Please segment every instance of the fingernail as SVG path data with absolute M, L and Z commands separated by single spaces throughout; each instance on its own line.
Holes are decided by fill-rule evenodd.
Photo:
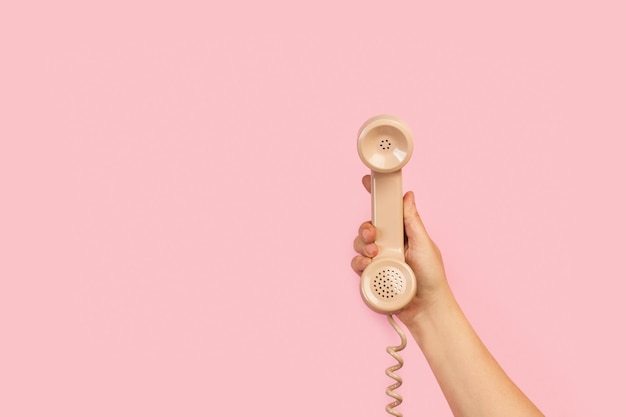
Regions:
M 369 233 L 370 233 L 368 229 L 363 229 L 365 230 L 362 230 L 361 234 L 364 239 L 367 239 L 369 235 Z

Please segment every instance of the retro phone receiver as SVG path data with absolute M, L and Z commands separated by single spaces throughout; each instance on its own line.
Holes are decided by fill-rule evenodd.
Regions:
M 362 273 L 360 284 L 362 298 L 371 309 L 382 314 L 393 314 L 405 307 L 416 295 L 416 281 L 413 270 L 405 263 L 402 179 L 401 169 L 410 159 L 413 149 L 413 140 L 408 126 L 398 118 L 388 115 L 379 115 L 368 120 L 359 130 L 357 142 L 358 154 L 365 165 L 371 169 L 372 224 L 376 227 L 378 254 Z

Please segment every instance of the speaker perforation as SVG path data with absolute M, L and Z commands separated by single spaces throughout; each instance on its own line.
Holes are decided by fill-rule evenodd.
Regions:
M 381 138 L 379 143 L 379 147 L 384 150 L 388 150 L 390 149 L 392 144 L 388 138 Z
M 388 299 L 390 300 L 403 293 L 406 288 L 406 280 L 402 273 L 397 268 L 391 267 L 386 267 L 378 271 L 372 282 L 372 289 L 377 296 L 382 299 Z

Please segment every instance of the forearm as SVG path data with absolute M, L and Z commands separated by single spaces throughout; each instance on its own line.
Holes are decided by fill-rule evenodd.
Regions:
M 447 283 L 440 251 L 428 235 L 415 206 L 414 193 L 408 192 L 404 197 L 403 211 L 405 232 L 407 240 L 405 254 L 407 262 L 415 274 L 418 288 L 416 297 L 403 309 L 397 313 L 398 318 L 407 326 L 423 352 L 446 398 L 455 417 L 543 417 L 543 415 L 517 387 L 505 373 L 480 340 L 458 305 Z M 358 235 L 354 242 L 354 248 L 359 255 L 352 259 L 352 268 L 360 275 L 377 254 L 375 227 L 368 221 L 360 226 Z M 363 182 L 369 192 L 370 178 L 366 175 Z
M 446 398 L 455 417 L 539 417 L 543 415 L 519 389 L 505 373 L 481 341 L 461 310 L 450 290 L 446 288 L 439 299 L 408 323 L 409 329 L 425 356 Z

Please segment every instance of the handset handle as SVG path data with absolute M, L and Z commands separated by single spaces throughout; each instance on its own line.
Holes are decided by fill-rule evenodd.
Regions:
M 378 247 L 378 257 L 385 258 L 392 258 L 401 261 L 405 261 L 404 250 L 404 236 L 403 213 L 402 186 L 402 170 L 391 172 L 383 173 L 372 171 L 371 176 L 371 183 L 372 223 L 376 228 L 376 243 Z

